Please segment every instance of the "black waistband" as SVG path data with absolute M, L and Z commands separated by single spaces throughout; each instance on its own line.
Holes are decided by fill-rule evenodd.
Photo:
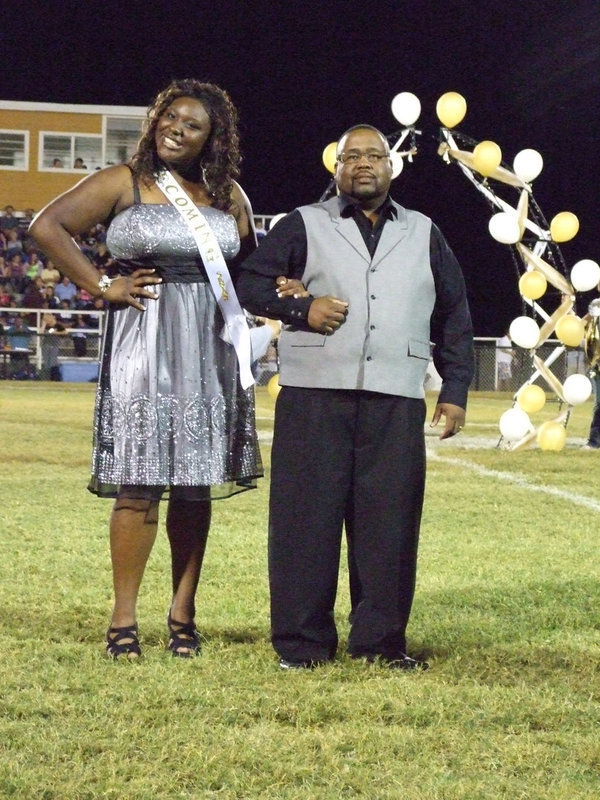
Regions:
M 128 275 L 141 268 L 151 268 L 155 269 L 157 277 L 161 277 L 164 283 L 208 283 L 208 278 L 201 263 L 193 263 L 175 266 L 167 265 L 162 265 L 131 260 L 123 260 L 121 261 L 116 261 L 107 271 L 110 277 L 114 277 L 117 275 Z

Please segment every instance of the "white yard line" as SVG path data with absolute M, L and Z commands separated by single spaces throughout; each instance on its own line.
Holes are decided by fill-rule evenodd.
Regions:
M 577 494 L 573 491 L 560 489 L 552 486 L 544 486 L 533 483 L 516 473 L 490 469 L 466 460 L 443 456 L 428 447 L 427 452 L 427 459 L 471 470 L 479 475 L 512 484 L 520 488 L 545 494 L 565 500 L 571 503 L 600 513 L 600 501 L 588 496 Z
M 426 441 L 427 447 L 427 459 L 460 467 L 475 472 L 479 475 L 512 484 L 520 488 L 553 496 L 596 512 L 600 513 L 600 501 L 588 496 L 577 494 L 572 491 L 560 489 L 556 487 L 539 485 L 531 482 L 519 474 L 505 471 L 489 469 L 478 464 L 458 458 L 454 458 L 442 455 L 435 448 L 430 446 L 431 441 Z M 465 450 L 472 449 L 494 449 L 500 436 L 494 438 L 486 437 L 471 437 L 463 439 L 462 446 Z M 259 431 L 258 436 L 260 442 L 265 445 L 272 443 L 272 431 Z M 430 439 L 434 436 L 431 431 L 426 439 Z M 496 426 L 481 426 L 480 427 L 496 427 Z M 583 438 L 580 443 L 583 444 Z

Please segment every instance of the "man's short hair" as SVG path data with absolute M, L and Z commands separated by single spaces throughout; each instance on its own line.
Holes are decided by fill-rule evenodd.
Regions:
M 342 133 L 338 140 L 338 146 L 341 141 L 348 135 L 353 132 L 357 130 L 364 130 L 364 129 L 372 131 L 378 134 L 384 142 L 389 153 L 389 143 L 387 137 L 378 129 L 375 126 L 366 123 L 362 124 L 353 125 Z M 339 154 L 339 146 L 337 149 L 337 154 Z

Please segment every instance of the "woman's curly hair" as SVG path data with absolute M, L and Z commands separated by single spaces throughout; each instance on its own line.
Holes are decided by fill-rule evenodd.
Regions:
M 148 185 L 153 182 L 162 164 L 156 155 L 155 132 L 159 119 L 173 101 L 180 97 L 191 97 L 201 102 L 211 121 L 211 131 L 202 151 L 198 166 L 207 189 L 214 199 L 214 206 L 225 211 L 230 207 L 234 179 L 239 175 L 239 164 L 241 160 L 237 127 L 238 113 L 227 93 L 215 84 L 201 82 L 195 79 L 173 80 L 164 90 L 159 93 L 148 109 L 144 132 L 138 143 L 137 150 L 130 162 L 130 166 L 135 176 Z

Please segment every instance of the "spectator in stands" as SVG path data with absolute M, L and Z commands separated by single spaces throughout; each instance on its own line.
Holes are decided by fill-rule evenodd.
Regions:
M 15 254 L 23 255 L 24 251 L 23 244 L 19 236 L 18 228 L 10 228 L 6 233 L 6 257 L 10 260 Z
M 52 160 L 51 166 L 54 168 L 63 168 L 63 161 L 59 158 L 57 157 Z
M 60 338 L 65 336 L 67 332 L 62 324 L 57 319 L 55 315 L 51 313 L 47 313 L 42 316 L 40 329 L 42 358 L 42 365 L 41 378 L 44 380 L 61 381 L 60 369 L 58 360 L 60 349 Z
M 14 379 L 23 379 L 32 378 L 34 374 L 29 361 L 29 354 L 30 342 L 33 332 L 25 323 L 24 319 L 19 313 L 14 319 L 13 324 L 8 328 L 7 335 L 7 340 L 11 351 L 10 355 L 11 365 L 11 377 Z
M 102 296 L 93 299 L 93 307 L 94 313 L 87 314 L 88 327 L 93 329 L 97 329 L 100 327 L 100 323 L 101 315 L 104 310 L 106 306 L 105 302 Z
M 106 269 L 114 263 L 114 260 L 110 254 L 104 241 L 98 241 L 96 252 L 94 258 L 94 262 L 98 268 L 102 268 Z
M 59 306 L 59 302 L 55 295 L 54 290 L 54 284 L 49 284 L 44 286 L 43 290 L 43 294 L 46 305 L 50 309 L 57 309 Z
M 76 169 L 87 169 L 87 167 L 84 162 L 82 158 L 78 157 L 74 160 L 73 168 Z
M 86 318 L 81 315 L 76 315 L 71 330 L 71 337 L 76 357 L 85 357 L 87 352 L 87 337 L 85 331 L 87 328 Z
M 33 219 L 34 215 L 33 209 L 29 208 L 24 211 L 23 215 L 18 218 L 19 228 L 19 235 L 23 243 L 24 248 L 26 252 L 29 252 L 36 247 L 35 243 L 29 234 L 28 229 Z
M 9 263 L 10 283 L 12 288 L 12 292 L 20 295 L 24 292 L 26 280 L 25 277 L 25 268 L 21 254 L 18 253 L 9 259 Z
M 8 305 L 7 310 L 2 313 L 2 319 L 6 329 L 13 325 L 19 313 L 13 310 L 16 309 L 16 303 L 13 296 L 11 297 Z
M 79 290 L 76 300 L 74 302 L 74 307 L 79 310 L 90 310 L 93 306 L 93 298 L 87 291 L 83 290 Z
M 0 218 L 0 230 L 5 231 L 13 229 L 17 229 L 19 226 L 19 222 L 18 218 L 14 216 L 14 207 L 11 205 L 7 205 L 4 210 L 4 214 Z
M 97 243 L 95 237 L 87 236 L 83 237 L 80 243 L 80 249 L 92 263 L 95 263 L 95 258 L 97 251 Z
M 65 299 L 66 300 L 59 300 L 58 317 L 59 321 L 67 328 L 71 328 L 74 324 L 75 315 L 72 312 L 72 308 L 69 300 Z
M 68 301 L 70 307 L 72 307 L 76 298 L 78 293 L 78 289 L 76 285 L 70 281 L 70 280 L 65 274 L 59 283 L 55 286 L 55 295 L 61 303 L 65 300 Z
M 0 286 L 4 286 L 10 282 L 10 272 L 9 267 L 4 256 L 0 254 Z
M 98 243 L 106 243 L 106 227 L 101 224 L 97 224 L 90 229 L 90 236 L 92 236 L 96 239 Z
M 46 286 L 50 286 L 54 289 L 57 284 L 61 281 L 61 277 L 60 273 L 51 260 L 48 260 L 41 272 L 41 276 L 42 280 Z
M 22 237 L 26 237 L 28 232 L 28 228 L 32 221 L 35 213 L 32 208 L 27 208 L 23 213 L 18 219 L 18 227 L 21 233 Z
M 37 309 L 42 308 L 46 298 L 45 296 L 43 283 L 41 277 L 37 276 L 33 280 L 29 282 L 26 288 L 21 301 L 21 305 L 25 308 Z M 29 315 L 27 322 L 30 324 L 35 324 L 36 320 L 36 315 Z
M 44 266 L 38 254 L 34 249 L 28 254 L 28 266 L 26 267 L 25 276 L 29 281 L 33 281 L 36 277 L 40 277 Z

